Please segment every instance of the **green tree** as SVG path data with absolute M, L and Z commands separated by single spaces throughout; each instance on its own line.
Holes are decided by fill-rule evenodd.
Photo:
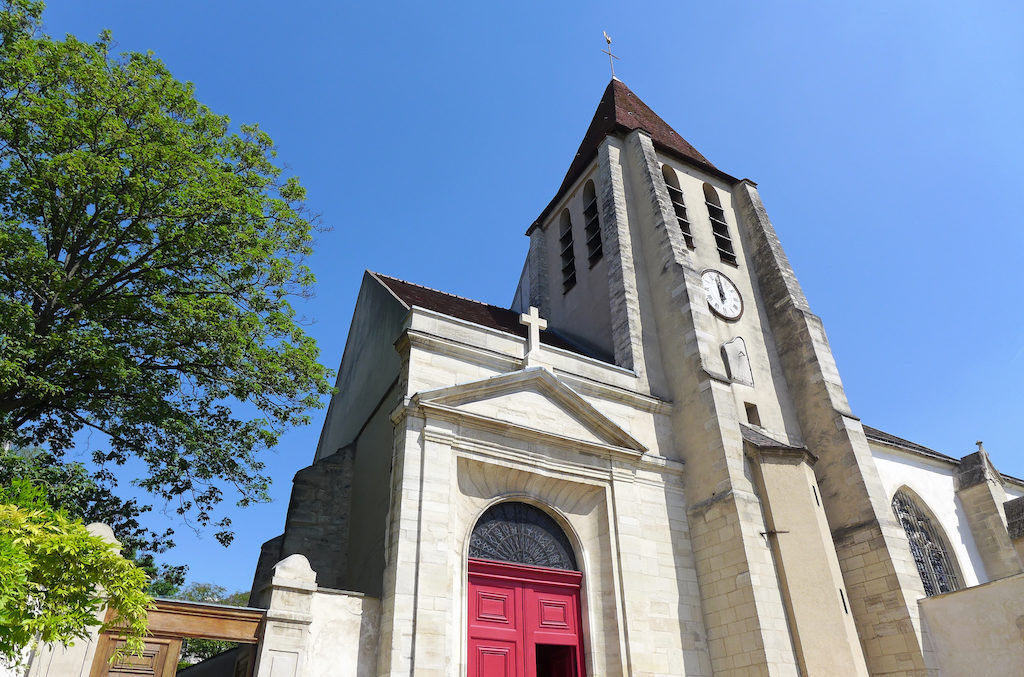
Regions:
M 102 628 L 118 625 L 126 635 L 126 651 L 141 652 L 146 628 L 146 610 L 152 600 L 144 591 L 148 582 L 145 572 L 120 555 L 116 547 L 91 534 L 81 521 L 69 518 L 64 511 L 54 509 L 46 503 L 44 492 L 26 480 L 16 479 L 9 486 L 0 487 L 0 574 L 0 661 L 17 664 L 24 648 L 36 641 L 65 643 L 88 636 L 89 628 L 100 624 L 95 615 L 106 605 L 115 610 L 115 617 Z
M 29 480 L 42 491 L 46 502 L 65 511 L 69 517 L 88 523 L 99 522 L 111 527 L 122 546 L 122 553 L 146 572 L 150 580 L 148 593 L 156 597 L 174 597 L 183 583 L 187 567 L 180 565 L 156 564 L 154 556 L 174 546 L 169 528 L 159 534 L 143 526 L 141 522 L 142 516 L 151 510 L 151 506 L 139 504 L 135 499 L 125 500 L 115 495 L 116 479 L 109 469 L 91 473 L 82 463 L 64 462 L 42 449 L 20 449 L 0 453 L 0 486 L 8 486 L 18 479 Z
M 121 464 L 134 455 L 147 466 L 137 484 L 172 502 L 178 512 L 201 525 L 213 524 L 222 543 L 230 540 L 229 518 L 212 519 L 225 490 L 236 492 L 240 506 L 267 497 L 259 451 L 274 446 L 285 428 L 308 422 L 307 412 L 330 390 L 314 341 L 299 326 L 289 299 L 308 294 L 314 279 L 302 261 L 311 251 L 312 225 L 304 206 L 304 190 L 295 178 L 283 179 L 271 139 L 255 124 L 232 132 L 229 121 L 196 101 L 192 85 L 175 80 L 161 62 L 149 54 L 112 54 L 109 33 L 88 44 L 70 35 L 59 41 L 41 33 L 42 4 L 31 0 L 5 0 L 0 11 L 0 442 L 22 447 L 41 446 L 59 459 L 83 429 L 101 431 L 106 441 L 95 462 Z

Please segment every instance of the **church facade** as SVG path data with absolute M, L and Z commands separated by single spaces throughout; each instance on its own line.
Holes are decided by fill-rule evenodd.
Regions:
M 297 674 L 420 675 L 462 677 L 662 675 L 959 675 L 956 660 L 981 660 L 957 644 L 966 634 L 947 619 L 982 618 L 970 626 L 993 644 L 986 674 L 1018 674 L 1024 609 L 995 611 L 979 599 L 1024 592 L 1021 529 L 1023 484 L 996 471 L 983 448 L 959 460 L 866 426 L 850 408 L 821 321 L 811 311 L 752 181 L 732 177 L 714 166 L 618 80 L 613 78 L 556 195 L 529 229 L 530 249 L 511 306 L 502 309 L 374 273 L 365 273 L 337 383 L 314 463 L 297 475 L 284 533 L 263 546 L 253 591 L 255 601 L 304 556 L 320 590 L 348 590 L 349 634 L 333 638 L 312 610 Z
M 957 459 L 864 425 L 849 404 L 820 319 L 812 313 L 752 181 L 731 177 L 707 160 L 617 79 L 611 80 L 561 186 L 528 231 L 529 251 L 510 308 L 496 307 L 368 271 L 364 275 L 332 401 L 313 463 L 295 476 L 284 532 L 263 545 L 253 581 L 253 620 L 215 609 L 250 648 L 189 670 L 189 675 L 492 677 L 1019 675 L 1024 658 L 1024 482 L 998 473 L 983 448 Z M 77 656 L 83 675 L 174 673 L 106 670 L 103 650 Z M 172 630 L 213 611 L 170 607 L 162 611 Z M 35 662 L 31 675 L 70 674 L 64 654 Z M 175 663 L 173 631 L 150 662 Z

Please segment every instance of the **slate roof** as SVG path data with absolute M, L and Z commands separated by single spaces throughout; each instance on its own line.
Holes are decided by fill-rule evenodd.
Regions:
M 527 327 L 520 322 L 520 314 L 510 309 L 496 306 L 458 296 L 377 273 L 369 273 L 384 285 L 407 307 L 417 306 L 490 328 L 519 336 L 523 338 L 527 337 Z M 608 361 L 607 356 L 594 354 L 552 330 L 548 329 L 540 332 L 540 343 L 604 361 Z
M 941 453 L 924 446 L 885 432 L 867 425 L 863 425 L 866 437 L 871 440 L 899 448 L 917 452 L 934 458 L 959 464 L 959 459 Z
M 768 449 L 779 449 L 806 450 L 806 447 L 797 447 L 773 438 L 750 426 L 741 423 L 740 426 L 742 438 L 749 443 L 757 447 Z
M 924 446 L 885 432 L 867 425 L 863 425 L 866 437 L 870 440 L 890 446 L 917 453 L 921 455 L 961 466 L 961 460 L 934 450 Z M 1000 473 L 1003 479 L 1019 485 L 1024 484 L 1024 480 L 1004 473 Z
M 617 133 L 625 134 L 637 129 L 642 129 L 649 133 L 656 148 L 733 183 L 738 180 L 718 169 L 639 98 L 620 80 L 613 78 L 607 87 L 573 160 L 555 196 L 531 226 L 530 230 L 540 225 L 564 194 L 580 176 L 596 155 L 601 142 L 609 135 Z

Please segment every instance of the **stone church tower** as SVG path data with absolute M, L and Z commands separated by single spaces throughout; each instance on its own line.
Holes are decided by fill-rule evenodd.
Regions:
M 659 449 L 664 456 L 682 461 L 686 514 L 712 666 L 717 670 L 772 674 L 862 675 L 924 670 L 915 599 L 904 592 L 918 584 L 917 573 L 876 472 L 860 422 L 850 409 L 820 320 L 810 310 L 752 182 L 719 171 L 618 80 L 611 81 L 561 189 L 530 230 L 531 246 L 518 300 L 541 308 L 550 328 L 614 354 L 615 363 L 635 372 L 637 390 L 671 404 L 671 441 Z M 600 224 L 601 256 L 566 260 L 565 224 L 590 226 L 596 216 Z M 596 194 L 596 212 L 588 205 L 587 192 Z
M 998 578 L 1024 590 L 1017 547 L 1024 550 L 1024 483 L 997 473 L 982 450 L 962 461 L 862 425 L 849 406 L 821 321 L 812 313 L 753 183 L 716 168 L 617 79 L 612 80 L 555 196 L 528 230 L 530 248 L 511 308 L 499 308 L 374 273 L 365 273 L 337 383 L 314 463 L 297 474 L 284 533 L 264 544 L 254 582 L 252 604 L 271 607 L 256 666 L 291 665 L 283 674 L 459 677 L 679 675 L 861 676 L 942 674 L 931 640 L 941 628 L 927 626 L 920 600 L 931 594 L 938 619 L 943 594 Z

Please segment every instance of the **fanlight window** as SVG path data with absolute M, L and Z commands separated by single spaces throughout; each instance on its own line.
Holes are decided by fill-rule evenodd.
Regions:
M 963 587 L 949 553 L 948 545 L 940 530 L 907 492 L 901 489 L 896 492 L 891 503 L 896 517 L 905 529 L 912 554 L 927 596 L 931 596 L 957 590 Z
M 568 570 L 578 570 L 573 550 L 564 532 L 550 516 L 534 506 L 518 502 L 503 502 L 490 507 L 479 519 L 470 538 L 469 557 Z

